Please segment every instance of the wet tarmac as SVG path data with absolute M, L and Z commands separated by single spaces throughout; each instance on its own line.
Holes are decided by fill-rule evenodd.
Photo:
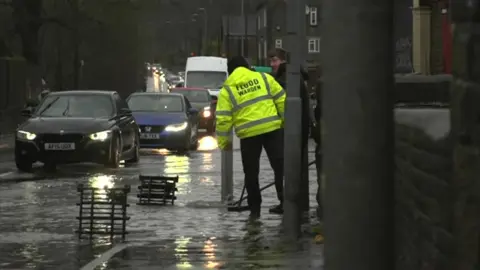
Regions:
M 297 243 L 284 243 L 281 237 L 281 216 L 269 214 L 268 207 L 277 203 L 274 187 L 263 191 L 263 207 L 261 221 L 254 223 L 248 222 L 248 212 L 228 212 L 220 202 L 221 181 L 220 152 L 215 149 L 215 140 L 211 138 L 202 140 L 199 151 L 192 152 L 188 155 L 177 155 L 160 150 L 142 151 L 140 164 L 122 167 L 114 170 L 91 164 L 60 166 L 55 173 L 47 173 L 39 166 L 33 174 L 20 173 L 15 170 L 11 136 L 0 138 L 0 270 L 27 269 L 80 270 L 131 269 L 140 270 L 161 269 L 323 269 L 323 246 L 314 244 L 313 237 L 307 233 L 306 237 Z M 108 237 L 97 237 L 92 240 L 79 240 L 75 232 L 78 228 L 78 210 L 79 195 L 76 189 L 79 183 L 94 187 L 131 185 L 132 189 L 128 196 L 129 209 L 127 213 L 130 219 L 127 223 L 128 234 L 125 243 L 118 240 L 111 241 Z M 173 206 L 137 206 L 137 188 L 140 174 L 179 176 L 177 199 Z M 243 174 L 237 140 L 234 151 L 234 193 L 238 199 L 243 185 Z M 260 180 L 262 186 L 273 181 L 273 174 L 266 157 L 262 155 Z M 316 173 L 312 166 L 310 173 L 310 205 L 315 206 Z M 158 76 L 151 76 L 147 82 L 147 91 L 160 91 Z
M 268 214 L 268 207 L 277 203 L 274 187 L 263 191 L 262 217 L 258 223 L 248 223 L 248 212 L 228 212 L 220 202 L 221 179 L 220 154 L 219 150 L 195 151 L 187 155 L 176 155 L 158 150 L 142 151 L 141 163 L 116 169 L 106 169 L 101 166 L 86 164 L 60 166 L 56 172 L 48 174 L 40 167 L 32 174 L 17 173 L 14 169 L 14 163 L 5 151 L 1 154 L 3 161 L 0 166 L 0 269 L 195 269 L 291 269 L 296 266 L 305 269 L 320 269 L 322 262 L 322 247 L 313 243 L 312 236 L 297 244 L 281 242 L 281 216 Z M 108 238 L 97 238 L 92 241 L 78 239 L 76 234 L 79 196 L 76 188 L 79 183 L 95 187 L 131 185 L 132 189 L 128 197 L 128 214 L 131 218 L 127 223 L 128 236 L 125 244 L 116 241 L 112 244 Z M 137 188 L 140 174 L 179 176 L 177 199 L 174 206 L 137 206 Z M 234 153 L 234 192 L 237 198 L 243 186 L 243 175 L 239 152 L 237 148 Z M 274 179 L 266 156 L 262 156 L 260 183 L 264 186 Z M 310 171 L 311 189 L 311 205 L 315 206 L 316 174 L 312 166 Z M 211 140 L 200 147 L 212 148 Z

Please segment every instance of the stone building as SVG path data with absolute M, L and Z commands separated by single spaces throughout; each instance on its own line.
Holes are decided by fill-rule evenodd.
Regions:
M 286 24 L 286 0 L 264 0 L 256 6 L 256 21 L 257 42 L 256 57 L 259 64 L 268 64 L 267 54 L 270 49 L 277 48 L 285 48 Z M 305 66 L 310 70 L 315 70 L 320 63 L 321 39 L 321 11 L 321 0 L 307 0 L 307 4 L 305 10 L 306 39 L 303 44 L 307 53 Z

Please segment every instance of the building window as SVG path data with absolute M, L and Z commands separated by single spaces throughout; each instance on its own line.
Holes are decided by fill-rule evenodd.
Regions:
M 282 39 L 276 39 L 275 42 L 275 48 L 282 48 L 283 43 L 282 45 Z
M 310 7 L 309 14 L 310 25 L 313 26 L 319 25 L 318 24 L 318 11 L 317 7 Z
M 267 27 L 267 10 L 268 9 L 264 8 L 263 13 L 263 26 L 266 27 Z
M 320 51 L 320 38 L 310 38 L 308 41 L 308 52 L 311 53 L 319 53 Z
M 261 26 L 262 20 L 261 19 L 261 15 L 258 15 L 257 18 L 257 30 L 260 30 L 262 25 Z
M 258 42 L 258 48 L 257 53 L 258 59 L 263 59 L 262 52 L 262 46 L 261 42 Z
M 267 59 L 267 42 L 268 41 L 264 40 L 263 45 L 263 59 Z

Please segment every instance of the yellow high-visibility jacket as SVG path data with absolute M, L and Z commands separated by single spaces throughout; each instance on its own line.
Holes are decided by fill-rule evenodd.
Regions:
M 271 75 L 263 73 L 255 72 L 243 67 L 239 67 L 228 77 L 219 93 L 216 111 L 216 132 L 219 149 L 224 149 L 228 144 L 231 139 L 230 136 L 233 127 L 237 136 L 241 139 L 250 137 L 270 132 L 282 128 L 284 121 L 284 111 L 286 95 L 284 90 Z

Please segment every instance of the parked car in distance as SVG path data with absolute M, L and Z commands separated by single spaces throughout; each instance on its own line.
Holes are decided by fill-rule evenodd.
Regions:
M 176 93 L 184 95 L 188 99 L 192 106 L 199 111 L 199 129 L 208 133 L 215 133 L 215 115 L 217 96 L 211 96 L 208 89 L 198 88 L 175 88 L 171 89 L 171 93 Z
M 19 126 L 16 132 L 15 143 L 15 160 L 17 168 L 21 171 L 28 172 L 32 170 L 32 164 L 38 161 L 42 162 L 49 169 L 54 169 L 57 164 L 88 162 L 103 164 L 108 167 L 117 168 L 121 160 L 128 162 L 139 162 L 139 129 L 126 102 L 116 92 L 108 91 L 64 91 L 49 93 L 33 112 L 29 107 L 23 110 L 21 114 L 29 118 Z
M 165 148 L 172 151 L 185 152 L 189 150 L 196 150 L 198 146 L 198 112 L 183 95 L 170 93 L 147 92 L 149 93 L 134 93 L 128 97 L 127 102 L 140 128 L 140 148 Z

